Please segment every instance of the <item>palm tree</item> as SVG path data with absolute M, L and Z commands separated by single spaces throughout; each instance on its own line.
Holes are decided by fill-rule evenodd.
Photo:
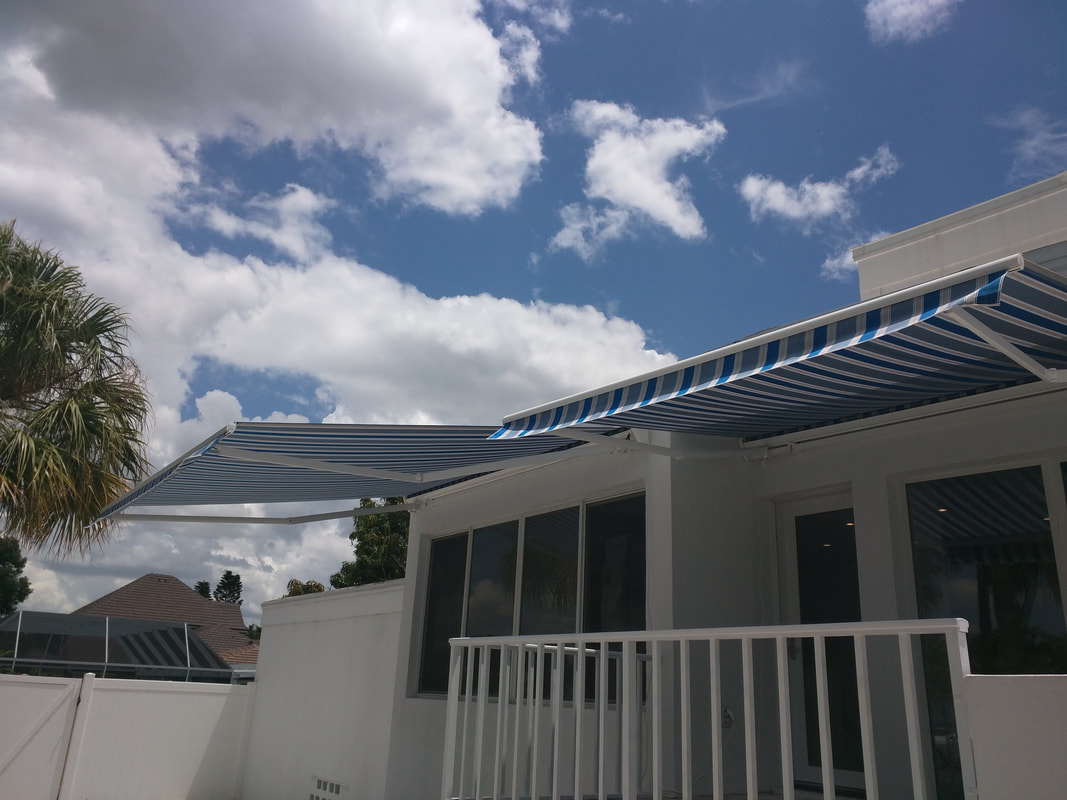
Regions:
M 0 225 L 0 527 L 30 549 L 48 549 L 57 554 L 69 554 L 106 540 L 111 525 L 95 522 L 100 510 L 123 493 L 146 470 L 144 427 L 150 413 L 147 393 L 137 365 L 126 355 L 128 322 L 118 307 L 86 291 L 82 276 L 55 253 L 25 242 L 16 234 L 13 222 Z

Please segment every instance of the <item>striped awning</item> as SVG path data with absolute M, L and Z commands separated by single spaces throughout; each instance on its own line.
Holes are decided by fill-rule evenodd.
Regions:
M 749 440 L 771 437 L 1039 380 L 1058 382 L 1067 377 L 1067 279 L 1015 256 L 786 327 L 776 329 L 642 376 L 510 416 L 493 438 L 507 440 L 547 433 L 578 424 L 602 420 L 628 427 L 729 436 Z
M 550 461 L 564 456 L 564 452 L 583 444 L 570 438 L 550 437 L 499 443 L 488 439 L 495 427 L 296 424 L 260 422 L 236 422 L 222 430 L 138 486 L 101 513 L 101 520 L 140 507 L 335 501 L 390 497 L 409 497 L 496 470 Z

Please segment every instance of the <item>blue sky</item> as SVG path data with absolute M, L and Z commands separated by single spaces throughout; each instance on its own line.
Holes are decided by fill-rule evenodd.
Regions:
M 17 217 L 22 234 L 56 248 L 82 269 L 93 289 L 125 306 L 135 331 L 134 352 L 150 381 L 155 413 L 150 455 L 159 467 L 234 418 L 494 424 L 505 414 L 710 349 L 737 338 L 856 301 L 859 291 L 848 248 L 985 200 L 1067 169 L 1067 5 L 1051 0 L 1021 4 L 975 0 L 840 0 L 581 3 L 559 0 L 369 0 L 358 3 L 60 3 L 8 3 L 0 45 L 0 218 Z M 33 561 L 31 608 L 67 610 L 149 570 L 170 572 L 191 583 L 232 568 L 244 577 L 249 618 L 291 578 L 325 580 L 350 550 L 341 523 L 279 532 L 125 526 L 111 544 L 80 562 Z

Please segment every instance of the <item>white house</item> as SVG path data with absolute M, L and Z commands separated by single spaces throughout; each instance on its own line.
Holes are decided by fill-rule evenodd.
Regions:
M 1059 572 L 1067 572 L 1067 185 L 1066 174 L 856 249 L 862 300 L 854 306 L 753 337 L 650 374 L 509 417 L 501 429 L 236 424 L 133 491 L 110 512 L 145 519 L 145 506 L 403 496 L 413 515 L 404 583 L 267 603 L 243 797 L 775 797 L 1062 797 L 1067 741 L 1067 631 Z

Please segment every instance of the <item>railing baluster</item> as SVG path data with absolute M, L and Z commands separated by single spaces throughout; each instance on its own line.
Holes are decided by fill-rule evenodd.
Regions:
M 465 796 L 466 778 L 467 748 L 471 699 L 473 692 L 473 677 L 474 671 L 472 655 L 473 647 L 469 647 L 464 649 L 464 660 L 466 672 L 462 734 L 460 753 L 460 767 L 459 796 L 462 800 Z
M 451 800 L 454 786 L 456 744 L 458 717 L 458 704 L 461 680 L 462 646 L 453 644 L 450 649 L 449 684 L 446 714 L 445 741 L 442 780 L 442 800 Z
M 498 706 L 494 756 L 493 779 L 493 800 L 500 800 L 500 795 L 506 769 L 506 735 L 511 679 L 512 646 L 506 645 L 500 648 L 500 675 L 497 698 Z
M 907 724 L 913 795 L 916 800 L 926 800 L 926 783 L 924 771 L 923 755 L 921 751 L 921 735 L 919 725 L 919 710 L 914 671 L 915 667 L 912 651 L 911 634 L 902 633 L 898 635 L 902 682 L 904 694 L 905 713 Z
M 476 719 L 475 726 L 475 741 L 473 757 L 474 796 L 478 800 L 482 797 L 482 790 L 483 768 L 482 762 L 485 718 L 488 702 L 489 668 L 489 645 L 484 645 L 478 649 L 479 668 Z
M 960 761 L 964 793 L 966 799 L 978 798 L 978 791 L 969 717 L 965 694 L 964 676 L 970 672 L 966 635 L 966 623 L 960 619 L 961 624 L 958 629 L 945 634 L 953 698 Z
M 653 784 L 652 788 L 654 800 L 663 800 L 662 730 L 663 722 L 662 673 L 661 665 L 662 655 L 662 642 L 657 639 L 652 642 L 651 678 L 652 684 L 652 713 L 650 742 Z
M 544 698 L 543 694 L 545 645 L 542 643 L 537 645 L 535 658 L 534 673 L 534 703 L 532 708 L 533 720 L 533 736 L 531 762 L 530 796 L 535 800 L 538 796 L 537 790 L 539 781 L 539 771 L 540 727 L 541 709 Z
M 579 639 L 575 656 L 573 702 L 575 713 L 574 783 L 573 797 L 578 800 L 582 797 L 581 786 L 581 771 L 583 747 L 583 720 L 585 709 L 585 679 L 586 643 Z
M 814 635 L 814 642 L 819 733 L 821 757 L 821 765 L 823 785 L 823 795 L 825 800 L 835 800 L 835 786 L 831 735 L 829 715 L 825 647 L 825 635 Z
M 640 697 L 638 683 L 638 670 L 636 642 L 632 640 L 623 641 L 622 674 L 619 697 L 622 725 L 622 756 L 621 760 L 622 780 L 621 793 L 623 800 L 636 800 L 638 788 L 638 776 L 637 771 L 640 755 L 637 745 Z
M 606 800 L 606 719 L 608 700 L 607 694 L 608 676 L 608 643 L 605 639 L 599 643 L 599 662 L 598 667 L 599 675 L 596 690 L 596 697 L 598 716 L 598 751 L 599 755 L 598 772 L 598 800 Z
M 784 800 L 795 800 L 795 792 L 793 768 L 791 707 L 790 690 L 789 686 L 790 678 L 788 661 L 789 657 L 788 637 L 778 636 L 776 640 L 780 741 L 781 754 L 782 792 Z
M 693 792 L 691 727 L 692 723 L 691 712 L 690 641 L 683 638 L 680 642 L 679 667 L 681 732 L 680 747 L 680 753 L 682 773 L 682 800 L 692 800 Z
M 512 748 L 511 771 L 511 798 L 519 798 L 519 776 L 521 771 L 520 754 L 520 745 L 522 725 L 522 710 L 526 705 L 527 667 L 528 658 L 525 646 L 519 644 L 515 649 L 515 654 L 517 661 L 515 666 L 516 680 L 516 695 L 514 729 Z
M 552 800 L 560 800 L 560 790 L 561 714 L 563 687 L 562 678 L 565 661 L 565 646 L 562 642 L 557 645 L 556 651 L 552 657 L 552 696 L 551 700 L 552 720 L 551 786 Z
M 744 637 L 741 642 L 742 646 L 743 695 L 746 769 L 746 787 L 748 800 L 756 800 L 758 791 L 757 759 L 755 733 L 755 710 L 754 687 L 753 652 L 753 641 L 751 637 Z
M 713 800 L 724 800 L 723 764 L 722 719 L 720 656 L 719 640 L 715 638 L 709 638 L 710 693 L 711 723 Z
M 867 636 L 860 634 L 855 634 L 854 641 L 857 686 L 864 768 L 864 776 L 867 800 L 878 800 L 878 786 L 871 703 L 867 650 Z

